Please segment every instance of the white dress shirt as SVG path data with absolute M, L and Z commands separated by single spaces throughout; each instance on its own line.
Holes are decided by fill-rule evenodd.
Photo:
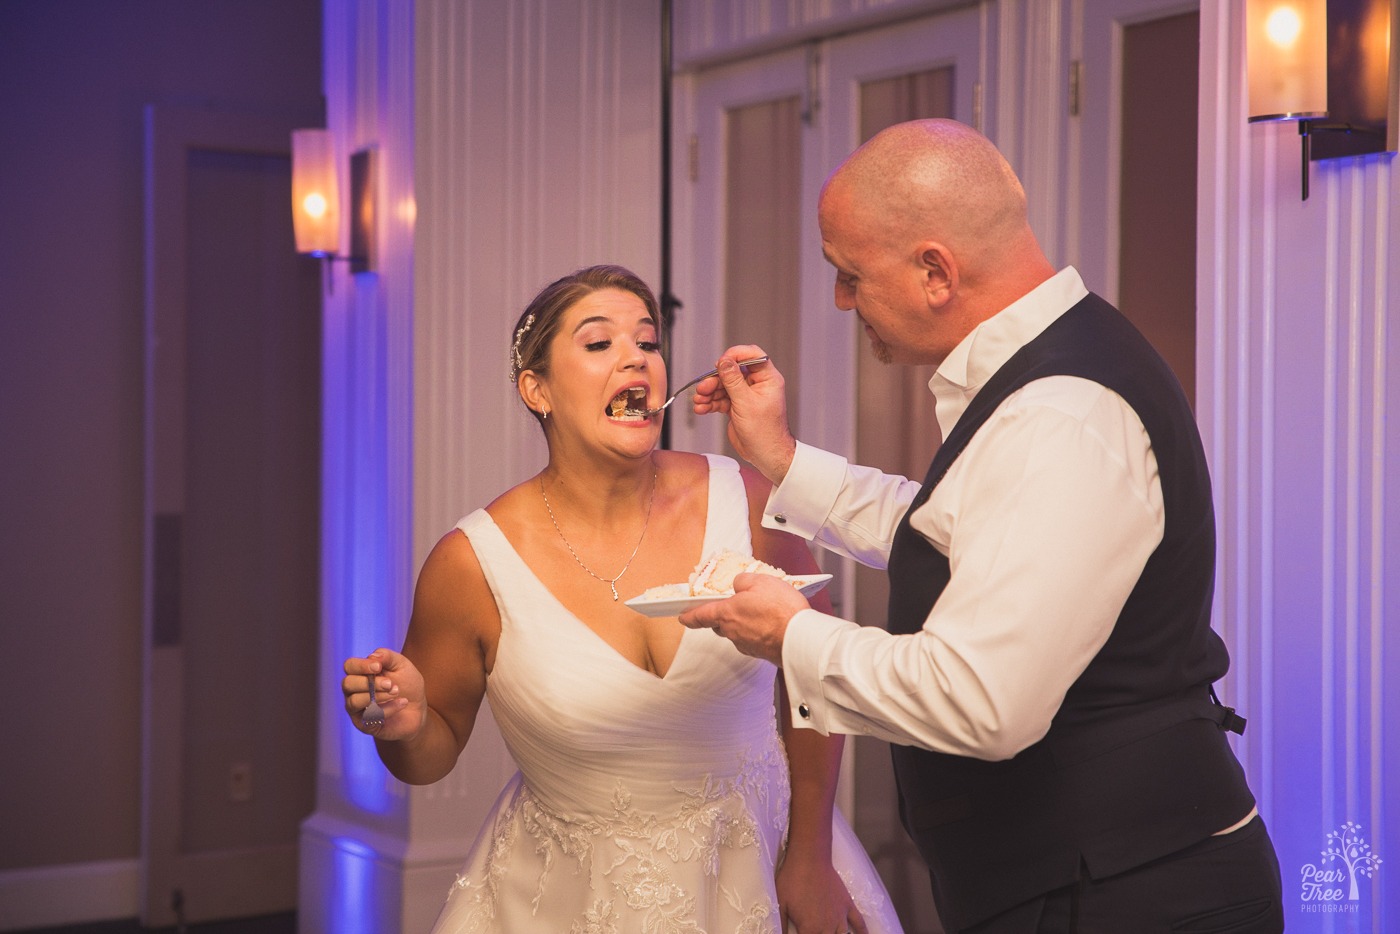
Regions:
M 899 744 L 990 760 L 1008 759 L 1044 736 L 1068 689 L 1107 640 L 1120 610 L 1164 533 L 1164 509 L 1156 459 L 1142 421 L 1120 396 L 1100 384 L 1077 377 L 1051 376 L 1028 383 L 1003 401 L 954 462 L 927 502 L 911 515 L 911 526 L 951 561 L 951 579 L 918 632 L 899 636 L 807 609 L 792 617 L 783 642 L 783 666 L 795 724 L 820 731 L 867 734 Z M 796 533 L 871 566 L 885 567 L 896 528 L 921 484 L 850 463 L 840 456 L 800 444 L 790 470 L 767 504 L 763 525 Z M 981 387 L 1012 355 L 1087 294 L 1078 272 L 1068 267 L 972 331 L 941 364 L 929 385 L 936 399 L 936 417 L 945 439 Z

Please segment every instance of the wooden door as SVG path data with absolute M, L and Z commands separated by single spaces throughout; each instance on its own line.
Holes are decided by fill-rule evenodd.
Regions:
M 210 111 L 152 108 L 147 111 L 147 414 L 146 595 L 143 687 L 142 922 L 158 926 L 286 911 L 296 907 L 298 830 L 314 804 L 319 535 L 320 343 L 319 268 L 295 253 L 290 224 L 290 123 Z

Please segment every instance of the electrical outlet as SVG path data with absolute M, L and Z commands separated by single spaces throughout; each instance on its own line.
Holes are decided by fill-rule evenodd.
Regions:
M 231 765 L 229 780 L 229 797 L 232 802 L 246 802 L 251 800 L 253 792 L 252 764 L 245 762 L 238 762 Z

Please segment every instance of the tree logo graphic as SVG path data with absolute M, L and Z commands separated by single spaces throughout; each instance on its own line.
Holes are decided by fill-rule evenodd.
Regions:
M 1344 899 L 1355 903 L 1359 898 L 1358 880 L 1361 875 L 1371 879 L 1383 861 L 1362 838 L 1360 825 L 1348 820 L 1339 830 L 1327 832 L 1328 846 L 1321 852 L 1323 868 L 1310 863 L 1302 868 L 1303 902 L 1338 902 Z M 1344 895 L 1343 884 L 1349 887 Z

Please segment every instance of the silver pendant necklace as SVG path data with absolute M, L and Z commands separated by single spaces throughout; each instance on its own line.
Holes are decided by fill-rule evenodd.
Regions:
M 610 587 L 614 601 L 620 600 L 616 584 L 626 572 L 639 550 L 648 526 L 654 500 L 657 475 L 654 469 L 652 486 L 648 502 L 648 506 L 643 528 L 636 546 L 619 574 L 610 580 L 602 577 L 587 567 L 569 543 L 553 514 L 545 489 L 543 476 L 539 477 L 542 497 L 551 521 L 564 544 L 577 564 L 592 577 Z

